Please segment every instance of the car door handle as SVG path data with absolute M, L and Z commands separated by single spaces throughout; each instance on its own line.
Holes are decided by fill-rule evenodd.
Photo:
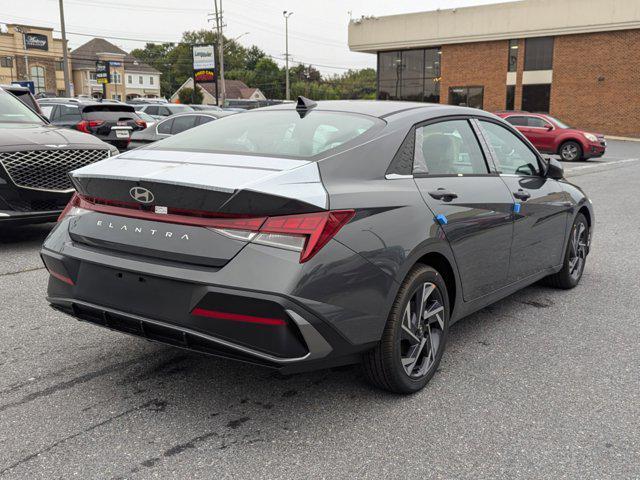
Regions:
M 453 199 L 458 198 L 458 195 L 455 193 L 447 190 L 443 188 L 440 188 L 434 191 L 429 191 L 428 194 L 433 198 L 437 200 L 451 201 Z
M 531 194 L 526 191 L 520 188 L 517 192 L 513 192 L 513 196 L 518 199 L 524 201 L 528 200 L 531 196 Z

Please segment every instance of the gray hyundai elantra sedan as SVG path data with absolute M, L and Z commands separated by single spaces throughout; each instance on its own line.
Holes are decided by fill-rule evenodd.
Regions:
M 267 366 L 288 373 L 361 362 L 366 376 L 379 387 L 398 393 L 412 393 L 424 387 L 436 370 L 444 352 L 450 325 L 471 313 L 539 280 L 564 289 L 576 287 L 583 273 L 593 231 L 594 211 L 583 191 L 563 179 L 562 167 L 554 160 L 545 160 L 519 132 L 496 116 L 476 109 L 419 103 L 364 101 L 313 101 L 300 97 L 295 104 L 274 106 L 220 119 L 161 141 L 76 170 L 70 175 L 77 192 L 40 251 L 50 275 L 47 298 L 53 307 L 79 319 L 111 329 L 187 349 Z

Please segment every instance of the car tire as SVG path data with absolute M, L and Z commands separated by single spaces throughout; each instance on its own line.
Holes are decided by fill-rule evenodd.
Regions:
M 545 278 L 545 283 L 552 287 L 562 289 L 571 289 L 578 285 L 581 279 L 586 263 L 588 252 L 589 226 L 586 217 L 582 214 L 578 214 L 575 219 L 571 230 L 564 257 L 562 269 L 557 273 L 549 276 Z
M 363 365 L 365 375 L 372 384 L 382 389 L 400 394 L 409 394 L 421 390 L 429 381 L 437 370 L 445 348 L 449 326 L 449 302 L 446 285 L 441 275 L 430 266 L 420 264 L 413 267 L 401 285 L 391 310 L 381 339 L 377 346 L 364 354 Z M 422 323 L 418 320 L 422 315 Z
M 562 160 L 567 161 L 579 161 L 583 160 L 583 151 L 581 146 L 578 142 L 574 141 L 566 141 L 561 145 L 559 150 L 559 154 Z

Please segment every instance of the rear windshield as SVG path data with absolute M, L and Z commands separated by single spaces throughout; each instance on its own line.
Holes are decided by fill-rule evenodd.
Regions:
M 94 110 L 92 111 L 84 111 L 82 117 L 87 120 L 100 120 L 108 122 L 117 122 L 118 120 L 137 119 L 139 118 L 135 112 L 123 111 L 99 110 Z
M 12 95 L 8 93 L 0 92 L 0 123 L 43 124 L 42 119 L 34 112 Z
M 157 143 L 148 148 L 221 152 L 298 157 L 311 157 L 338 147 L 363 134 L 381 121 L 372 117 L 354 114 L 320 111 L 311 111 L 303 118 L 294 110 L 279 110 L 277 111 L 257 111 L 239 115 L 232 115 L 190 130 Z

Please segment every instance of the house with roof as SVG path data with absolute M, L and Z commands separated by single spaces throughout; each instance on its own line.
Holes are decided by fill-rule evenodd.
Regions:
M 115 45 L 102 38 L 94 38 L 71 52 L 73 80 L 75 88 L 75 94 L 97 98 L 101 98 L 103 94 L 103 86 L 97 82 L 95 69 L 97 61 L 108 61 L 110 65 L 111 77 L 111 83 L 106 86 L 106 98 L 125 101 L 135 98 L 157 98 L 161 96 L 160 87 L 160 78 L 161 72 L 139 60 Z
M 226 97 L 227 101 L 232 100 L 259 101 L 263 101 L 267 100 L 263 92 L 258 88 L 249 87 L 243 82 L 239 80 L 225 80 Z M 203 96 L 203 104 L 216 105 L 216 83 L 199 83 L 197 85 Z M 185 88 L 193 88 L 193 78 L 189 78 L 182 84 L 174 94 L 170 97 L 170 101 L 175 103 L 179 101 L 179 92 Z M 221 88 L 218 83 L 218 90 Z

